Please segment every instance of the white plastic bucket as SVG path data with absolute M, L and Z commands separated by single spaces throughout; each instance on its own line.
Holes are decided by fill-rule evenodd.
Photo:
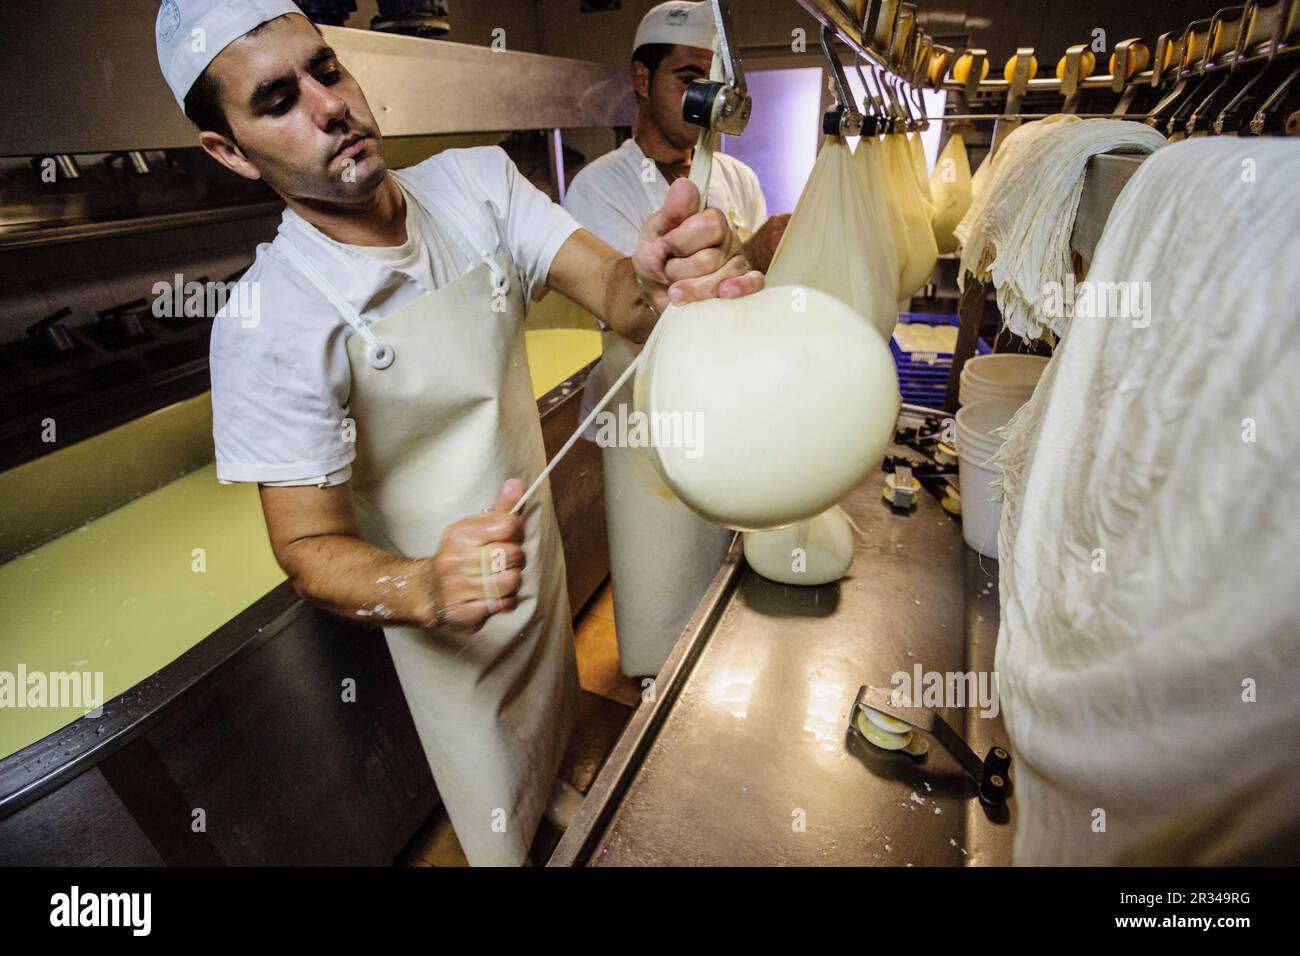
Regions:
M 1016 399 L 1023 403 L 1028 400 L 1048 360 L 1040 356 L 1004 353 L 971 358 L 963 367 L 959 380 L 959 404 L 966 405 L 981 402 Z
M 994 391 L 981 389 L 962 382 L 959 386 L 959 405 L 966 405 L 994 401 L 1015 400 L 1022 404 L 1029 399 L 1032 394 L 1032 389 Z
M 994 499 L 995 492 L 989 485 L 1000 473 L 1000 468 L 977 464 L 963 452 L 959 457 L 959 473 L 961 488 L 961 514 L 963 538 L 967 544 L 983 556 L 996 559 L 998 555 L 997 539 L 1001 513 L 1001 501 Z
M 1006 424 L 1024 402 L 1015 399 L 975 403 L 962 407 L 955 416 L 960 483 L 962 492 L 962 513 L 963 537 L 966 543 L 983 556 L 998 558 L 997 539 L 1002 504 L 989 484 L 1000 475 L 1000 468 L 987 464 L 1001 446 L 1003 440 L 992 432 Z
M 1001 446 L 1002 439 L 993 432 L 1006 424 L 1023 403 L 1015 398 L 969 404 L 960 409 L 954 419 L 959 454 L 965 449 L 974 455 L 986 450 L 991 453 Z
M 995 388 L 1016 389 L 1030 388 L 1031 392 L 1041 376 L 1048 359 L 1042 356 L 1013 353 L 997 353 L 972 358 L 963 365 L 963 374 L 972 383 L 978 383 Z

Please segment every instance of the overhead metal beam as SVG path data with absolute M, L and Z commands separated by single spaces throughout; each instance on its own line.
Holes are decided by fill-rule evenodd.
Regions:
M 6 106 L 0 113 L 0 155 L 21 156 L 107 152 L 196 146 L 197 134 L 181 114 L 157 66 L 154 37 L 157 0 L 118 0 L 110 8 L 73 0 L 5 0 L 5 17 L 10 27 L 0 33 L 0 87 L 6 91 Z M 322 32 L 363 86 L 384 136 L 399 136 L 633 125 L 637 108 L 626 68 L 611 65 L 339 27 L 322 27 Z

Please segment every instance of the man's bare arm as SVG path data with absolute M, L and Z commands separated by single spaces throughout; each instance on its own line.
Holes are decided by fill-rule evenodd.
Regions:
M 554 257 L 548 277 L 548 286 L 562 293 L 598 317 L 622 336 L 638 343 L 644 342 L 654 325 L 655 315 L 647 306 L 630 257 L 623 256 L 585 229 L 579 229 L 568 238 Z
M 261 501 L 273 553 L 301 597 L 339 616 L 367 623 L 477 630 L 492 613 L 513 609 L 524 565 L 521 519 L 507 513 L 522 492 L 522 483 L 514 479 L 502 488 L 493 511 L 468 517 L 449 526 L 437 554 L 407 559 L 369 544 L 362 538 L 349 482 L 325 488 L 312 486 L 260 487 Z M 491 583 L 499 597 L 493 599 L 483 578 L 482 551 L 485 547 L 499 559 Z
M 645 304 L 648 299 L 660 313 L 671 303 L 681 303 L 714 297 L 733 298 L 761 290 L 764 278 L 745 260 L 742 243 L 718 210 L 710 208 L 698 213 L 698 191 L 694 184 L 683 178 L 673 183 L 664 207 L 652 215 L 642 231 L 634 257 L 624 257 L 586 230 L 578 230 L 562 245 L 551 264 L 546 284 L 583 306 L 625 338 L 641 344 L 647 338 L 655 323 L 655 313 Z
M 750 239 L 745 242 L 743 248 L 746 259 L 758 270 L 766 274 L 769 269 L 776 251 L 784 234 L 790 218 L 790 214 L 779 214 L 769 217 Z

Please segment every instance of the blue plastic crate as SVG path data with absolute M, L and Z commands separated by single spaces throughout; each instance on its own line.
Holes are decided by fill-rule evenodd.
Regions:
M 943 404 L 952 363 L 952 353 L 923 353 L 923 359 L 906 354 L 890 335 L 889 342 L 897 371 L 901 396 L 906 402 L 934 407 Z M 960 317 L 953 314 L 914 313 L 904 312 L 899 314 L 899 323 L 906 324 L 917 322 L 929 325 L 946 325 L 959 326 Z M 978 339 L 976 353 L 981 355 L 991 353 L 992 349 L 983 339 Z

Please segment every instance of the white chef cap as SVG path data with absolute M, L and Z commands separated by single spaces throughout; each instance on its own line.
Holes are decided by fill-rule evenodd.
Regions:
M 186 94 L 210 62 L 230 43 L 264 23 L 286 14 L 302 14 L 297 5 L 289 0 L 163 0 L 156 20 L 156 41 L 159 64 L 165 79 L 183 110 Z
M 711 5 L 707 2 L 686 2 L 682 0 L 671 0 L 653 7 L 643 18 L 636 32 L 633 50 L 647 44 L 678 44 L 711 50 L 715 28 Z

